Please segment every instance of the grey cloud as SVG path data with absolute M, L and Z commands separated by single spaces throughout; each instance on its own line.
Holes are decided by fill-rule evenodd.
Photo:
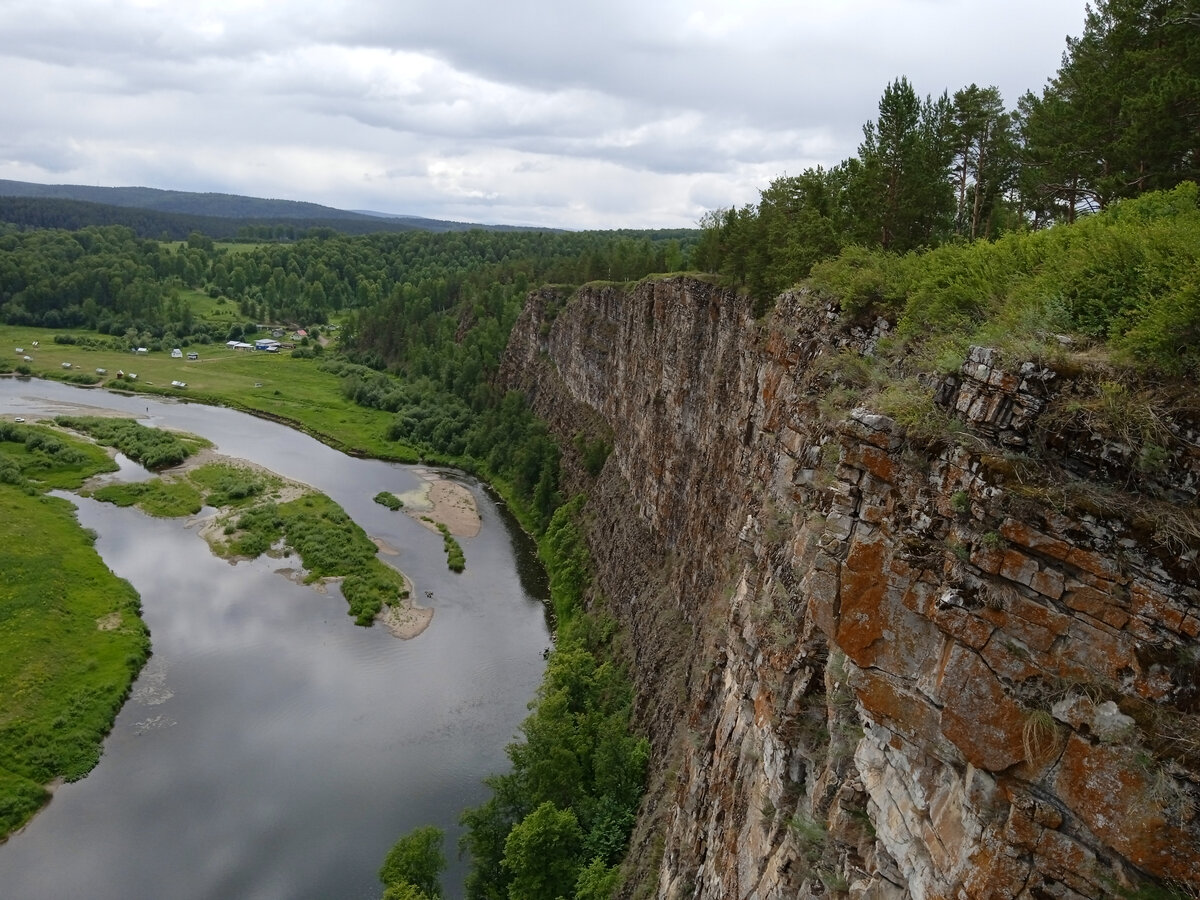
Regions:
M 858 0 L 852 2 L 673 0 L 647 5 L 627 0 L 558 4 L 521 0 L 499 4 L 477 0 L 362 0 L 346 3 L 126 3 L 119 0 L 11 1 L 0 5 L 0 79 L 25 88 L 0 107 L 0 177 L 132 183 L 289 196 L 338 205 L 457 217 L 481 208 L 522 221 L 545 214 L 556 224 L 620 224 L 618 204 L 628 204 L 627 221 L 663 214 L 663 224 L 692 224 L 696 209 L 753 201 L 771 177 L 819 163 L 828 166 L 853 153 L 886 83 L 902 73 L 924 94 L 971 83 L 999 84 L 1009 104 L 1054 73 L 1065 36 L 1082 25 L 1084 0 L 1055 5 L 1026 0 Z

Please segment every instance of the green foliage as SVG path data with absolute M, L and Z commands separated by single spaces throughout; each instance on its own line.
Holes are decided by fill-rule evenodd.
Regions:
M 444 547 L 447 557 L 448 569 L 460 574 L 465 568 L 465 558 L 461 546 L 453 536 L 446 525 L 442 523 L 436 523 L 439 531 L 442 535 Z
M 0 836 L 6 836 L 22 825 L 50 799 L 50 793 L 39 784 L 0 768 Z
M 837 257 L 821 261 L 812 268 L 810 285 L 824 294 L 837 300 L 846 314 L 853 317 L 863 312 L 876 312 L 886 315 L 897 310 L 903 301 L 903 280 L 899 277 L 901 262 L 899 257 L 877 251 L 872 251 L 858 245 L 844 247 Z
M 56 488 L 70 490 L 79 488 L 85 480 L 92 475 L 116 470 L 117 466 L 103 450 L 94 445 L 42 426 L 0 422 L 0 483 L 23 485 L 29 484 L 42 489 Z
M 1054 335 L 1067 332 L 1103 340 L 1135 365 L 1176 376 L 1200 372 L 1200 212 L 1197 185 L 1188 182 L 1167 193 L 1150 193 L 1073 224 L 1041 232 L 1009 234 L 993 242 L 947 245 L 923 254 L 900 257 L 855 247 L 813 269 L 813 285 L 841 300 L 847 314 L 900 311 L 897 333 L 913 347 L 925 347 L 927 363 L 950 347 L 960 354 L 969 342 L 1016 349 L 1025 357 L 1057 353 Z
M 387 886 L 383 895 L 382 900 L 434 900 L 428 895 L 412 884 L 407 882 L 396 882 Z
M 650 748 L 647 742 L 628 733 L 633 693 L 623 672 L 608 656 L 611 628 L 581 610 L 588 583 L 588 554 L 576 526 L 583 500 L 578 497 L 557 510 L 539 547 L 551 576 L 551 593 L 558 616 L 558 638 L 532 712 L 520 728 L 524 740 L 507 747 L 513 772 L 488 779 L 493 795 L 487 803 L 463 814 L 462 821 L 467 830 L 461 845 L 471 854 L 473 866 L 467 882 L 468 898 L 495 898 L 538 896 L 571 896 L 575 886 L 579 897 L 607 896 L 617 878 L 615 866 L 624 854 L 643 789 Z M 554 848 L 543 848 L 548 867 L 534 871 L 535 849 L 555 835 Z
M 246 510 L 236 520 L 236 532 L 233 538 L 226 546 L 226 550 L 230 555 L 254 558 L 267 552 L 276 542 L 282 538 L 284 521 L 276 504 L 270 502 Z
M 396 413 L 387 433 L 388 438 L 422 449 L 427 459 L 439 459 L 478 474 L 495 483 L 510 487 L 517 513 L 526 512 L 527 525 L 537 533 L 544 529 L 558 501 L 559 450 L 543 424 L 537 420 L 517 391 L 498 395 L 484 383 L 476 386 L 477 409 L 425 377 L 415 380 L 406 380 L 345 363 L 329 363 L 326 369 L 342 376 L 344 395 L 358 404 Z
M 149 637 L 140 616 L 140 601 L 130 585 L 110 572 L 92 546 L 94 536 L 80 529 L 69 502 L 41 495 L 36 486 L 77 486 L 89 475 L 115 468 L 104 453 L 36 426 L 0 425 L 0 570 L 5 573 L 0 588 L 0 696 L 6 697 L 5 716 L 0 722 L 0 836 L 23 824 L 49 797 L 42 786 L 59 777 L 69 781 L 83 777 L 99 759 L 101 742 L 149 653 Z M 37 436 L 30 450 L 28 436 Z
M 577 880 L 575 890 L 575 900 L 611 900 L 621 881 L 619 866 L 607 866 L 602 859 L 596 858 L 585 868 L 581 871 Z
M 611 442 L 602 437 L 589 440 L 582 432 L 575 434 L 574 442 L 575 448 L 579 453 L 585 469 L 591 477 L 598 476 L 612 450 Z
M 393 511 L 397 511 L 405 506 L 403 501 L 392 492 L 382 491 L 375 495 L 374 502 L 384 506 Z
M 186 481 L 166 481 L 162 479 L 155 479 L 146 482 L 110 484 L 93 492 L 92 496 L 96 499 L 123 507 L 136 505 L 148 514 L 161 517 L 181 517 L 199 512 L 202 506 L 200 493 Z
M 131 459 L 150 469 L 155 470 L 177 465 L 201 447 L 209 446 L 208 442 L 196 437 L 144 426 L 132 419 L 70 416 L 58 416 L 54 421 L 60 426 L 87 434 L 103 444 L 115 447 Z
M 359 625 L 370 626 L 383 606 L 394 604 L 408 589 L 403 575 L 377 558 L 377 549 L 360 527 L 350 519 L 340 507 L 325 495 L 310 493 L 281 505 L 269 500 L 245 509 L 227 529 L 227 542 L 219 549 L 231 556 L 258 557 L 280 544 L 299 554 L 308 582 L 327 577 L 342 577 L 341 587 L 350 614 Z M 232 476 L 217 471 L 207 476 L 210 482 L 221 484 Z
M 547 800 L 511 829 L 505 843 L 504 867 L 511 873 L 508 895 L 513 900 L 556 900 L 567 895 L 576 884 L 578 868 L 577 856 L 581 848 L 583 834 L 575 815 L 570 809 L 560 810 Z
M 554 513 L 539 544 L 539 552 L 550 574 L 550 585 L 556 616 L 560 624 L 568 623 L 583 607 L 584 595 L 591 582 L 589 552 L 577 524 L 586 497 L 578 495 L 567 504 L 558 508 Z
M 1029 190 L 1048 199 L 1054 212 L 1071 221 L 1080 209 L 1103 208 L 1118 199 L 1169 188 L 1200 175 L 1200 161 L 1195 152 L 1195 120 L 1200 111 L 1200 58 L 1194 22 L 1185 5 L 1161 0 L 1101 0 L 1088 7 L 1082 35 L 1068 39 L 1061 66 L 1040 97 L 1029 93 L 1022 99 L 1023 127 L 1029 162 Z
M 411 896 L 401 886 L 417 891 L 419 895 L 433 900 L 442 896 L 440 876 L 447 864 L 442 848 L 445 834 L 434 826 L 425 826 L 416 829 L 397 840 L 389 851 L 379 874 L 380 879 L 388 890 L 396 889 L 392 896 L 403 897 Z
M 222 463 L 209 463 L 187 472 L 188 479 L 204 491 L 206 504 L 216 508 L 241 507 L 254 503 L 271 488 L 277 486 L 280 480 L 260 470 L 241 465 Z

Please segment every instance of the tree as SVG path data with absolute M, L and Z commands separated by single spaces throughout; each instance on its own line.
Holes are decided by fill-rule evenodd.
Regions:
M 957 192 L 955 233 L 973 239 L 994 234 L 995 210 L 1005 194 L 1013 186 L 1017 172 L 1017 150 L 1012 117 L 1005 109 L 998 89 L 994 87 L 982 88 L 972 84 L 954 94 L 952 105 L 954 168 Z
M 868 121 L 864 127 L 864 139 L 859 148 L 859 166 L 851 168 L 851 203 L 861 241 L 899 252 L 935 244 L 949 230 L 954 196 L 947 176 L 953 150 L 951 105 L 947 96 L 921 101 L 906 78 L 902 77 L 888 85 L 880 100 L 878 121 Z
M 442 896 L 440 875 L 447 865 L 442 849 L 444 834 L 441 829 L 431 826 L 424 826 L 416 829 L 398 840 L 390 850 L 379 873 L 379 878 L 387 888 L 409 885 L 432 900 Z
M 513 874 L 509 889 L 510 900 L 555 900 L 572 894 L 580 867 L 579 855 L 583 836 L 574 812 L 570 810 L 559 810 L 552 802 L 546 801 L 513 828 L 506 839 L 503 866 Z
M 1025 188 L 1054 198 L 1068 222 L 1086 205 L 1100 210 L 1116 199 L 1165 188 L 1200 177 L 1200 9 L 1197 0 L 1099 0 L 1087 13 L 1082 36 L 1068 39 L 1061 66 L 1040 97 L 1027 95 L 1022 104 L 1022 125 L 1029 165 L 1039 174 Z
M 580 872 L 576 885 L 575 900 L 609 900 L 613 895 L 620 881 L 620 871 L 618 867 L 614 866 L 610 868 L 600 859 L 594 859 L 589 865 Z

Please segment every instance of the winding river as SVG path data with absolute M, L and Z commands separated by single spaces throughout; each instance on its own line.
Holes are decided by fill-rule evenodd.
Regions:
M 455 851 L 458 813 L 488 796 L 480 779 L 507 766 L 503 748 L 514 736 L 543 672 L 542 650 L 549 642 L 543 603 L 545 585 L 527 539 L 477 483 L 468 480 L 484 521 L 478 537 L 460 539 L 467 560 L 464 574 L 448 572 L 439 535 L 371 500 L 380 489 L 402 492 L 419 486 L 413 467 L 348 457 L 284 426 L 226 409 L 83 389 L 44 381 L 4 378 L 0 380 L 0 413 L 34 419 L 69 411 L 118 410 L 145 423 L 202 434 L 222 453 L 250 460 L 329 495 L 371 535 L 399 553 L 382 557 L 410 575 L 419 601 L 436 609 L 430 628 L 410 642 L 397 639 L 382 627 L 355 627 L 335 587 L 325 595 L 278 574 L 279 559 L 229 564 L 213 555 L 192 522 L 154 519 L 140 512 L 75 497 L 81 523 L 99 533 L 96 547 L 110 568 L 139 590 L 154 651 L 106 742 L 100 763 L 83 781 L 61 786 L 48 806 L 0 848 L 0 895 L 9 900 L 43 900 L 50 897 L 274 900 L 278 898 L 377 898 L 382 891 L 375 874 L 395 837 L 422 824 L 434 824 L 447 831 L 446 896 L 461 897 L 464 868 Z M 148 477 L 138 466 L 123 460 L 120 478 Z

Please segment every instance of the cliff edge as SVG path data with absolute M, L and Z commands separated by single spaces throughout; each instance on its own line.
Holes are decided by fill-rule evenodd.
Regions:
M 868 405 L 846 406 L 848 372 L 889 332 L 885 320 L 851 328 L 831 307 L 802 291 L 783 295 L 768 321 L 754 320 L 748 300 L 704 281 L 675 277 L 628 286 L 587 286 L 569 297 L 548 289 L 533 293 L 511 337 L 500 379 L 526 395 L 563 444 L 568 487 L 588 493 L 584 522 L 596 570 L 594 600 L 624 625 L 640 724 L 652 740 L 655 770 L 627 864 L 626 894 L 670 898 L 1069 898 L 1193 895 L 1200 890 L 1200 826 L 1196 819 L 1200 758 L 1196 488 L 1200 480 L 1200 437 L 1185 415 L 1154 416 L 1161 441 L 1094 427 L 1095 380 L 975 348 L 956 374 L 923 379 L 933 398 L 921 429 Z M 613 446 L 601 469 L 586 466 L 582 449 L 601 439 Z

